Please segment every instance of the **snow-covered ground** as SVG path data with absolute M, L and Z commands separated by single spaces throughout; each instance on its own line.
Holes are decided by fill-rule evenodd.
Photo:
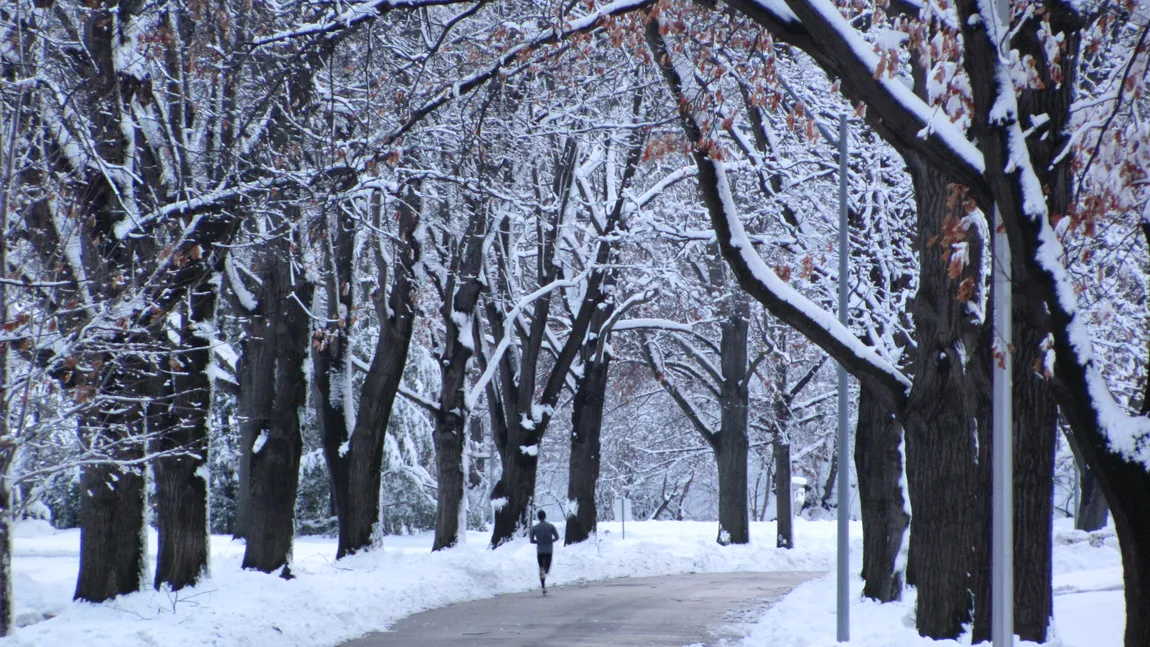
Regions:
M 148 590 L 99 605 L 71 602 L 77 569 L 78 531 L 56 532 L 39 521 L 18 525 L 14 542 L 15 602 L 19 631 L 0 642 L 0 647 L 105 644 L 119 647 L 167 645 L 193 646 L 333 645 L 369 631 L 378 630 L 411 613 L 456 602 L 537 587 L 533 547 L 524 540 L 495 551 L 486 549 L 486 534 L 470 533 L 467 544 L 432 555 L 430 534 L 386 538 L 383 549 L 334 562 L 335 540 L 302 537 L 295 545 L 294 581 L 239 570 L 244 545 L 224 536 L 212 537 L 212 575 L 193 589 L 173 592 Z M 618 523 L 602 523 L 599 541 L 575 547 L 558 547 L 551 582 L 556 585 L 586 580 L 692 572 L 791 570 L 832 570 L 834 561 L 834 523 L 796 520 L 796 550 L 773 549 L 774 523 L 753 523 L 751 546 L 720 548 L 715 542 L 716 524 L 701 522 L 628 522 L 624 540 Z M 1058 523 L 1056 555 L 1056 628 L 1063 647 L 1116 647 L 1121 644 L 1122 618 L 1121 568 L 1113 533 L 1085 535 Z M 744 647 L 834 645 L 834 580 L 829 576 L 802 586 L 748 627 Z M 854 644 L 892 646 L 937 644 L 917 638 L 910 619 L 911 598 L 901 604 L 881 606 L 856 601 L 852 609 Z M 861 528 L 853 523 L 855 556 L 861 548 Z
M 1054 630 L 1047 644 L 1062 647 L 1118 647 L 1122 645 L 1124 618 L 1121 561 L 1116 537 L 1112 528 L 1090 534 L 1073 529 L 1073 519 L 1055 521 L 1054 554 Z M 833 573 L 798 587 L 784 599 L 763 614 L 740 643 L 740 647 L 833 647 L 841 644 L 836 641 L 836 583 Z M 920 637 L 914 629 L 914 591 L 907 591 L 899 603 L 879 605 L 861 597 L 862 579 L 852 578 L 851 631 L 850 645 L 858 647 L 938 647 L 970 644 L 969 635 L 958 641 L 933 641 Z M 861 547 L 856 540 L 852 547 L 853 572 L 857 573 L 862 565 L 857 560 Z

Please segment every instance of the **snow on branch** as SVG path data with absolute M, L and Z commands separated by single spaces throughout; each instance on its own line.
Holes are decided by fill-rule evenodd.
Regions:
M 514 326 L 508 326 L 501 338 L 497 346 L 488 359 L 488 365 L 478 380 L 467 394 L 465 400 L 465 406 L 468 411 L 472 410 L 478 401 L 487 385 L 492 379 L 504 354 L 510 346 L 514 334 Z M 525 308 L 540 298 L 545 296 L 558 289 L 576 287 L 586 279 L 591 271 L 587 270 L 572 279 L 560 279 L 543 286 L 520 300 L 506 315 L 504 319 L 514 321 Z
M 597 30 L 610 18 L 654 5 L 654 0 L 618 0 L 602 6 L 592 13 L 569 22 L 565 28 L 551 27 L 542 30 L 522 43 L 511 48 L 486 67 L 455 81 L 421 106 L 413 110 L 408 120 L 382 138 L 382 145 L 387 146 L 409 131 L 427 116 L 444 105 L 481 86 L 489 80 L 501 74 L 508 74 L 528 66 L 522 59 L 531 52 L 541 47 L 563 41 L 577 35 Z M 515 70 L 510 69 L 518 64 Z
M 1093 344 L 1074 284 L 1065 264 L 1066 252 L 1052 224 L 1043 185 L 1034 167 L 1019 118 L 1020 112 L 1012 76 L 1002 56 L 994 56 L 987 66 L 993 66 L 993 101 L 988 115 L 991 132 L 1001 139 L 1006 153 L 1000 167 L 989 170 L 1009 184 L 995 195 L 1014 248 L 1026 249 L 1032 256 L 1026 260 L 1047 288 L 1046 302 L 1050 311 L 1056 358 L 1054 376 L 1062 384 L 1060 402 L 1076 424 L 1089 425 L 1106 440 L 1109 450 L 1128 462 L 1150 469 L 1150 419 L 1129 413 L 1110 392 L 1094 354 Z M 1002 42 L 1004 29 L 992 4 L 983 0 L 978 3 L 979 12 L 971 16 L 968 25 L 982 25 L 990 44 Z M 1074 408 L 1065 405 L 1066 400 L 1087 404 L 1088 417 L 1074 415 Z M 1023 246 L 1018 246 L 1018 237 L 1027 237 Z
M 701 128 L 683 86 L 684 75 L 676 68 L 689 65 L 684 61 L 676 61 L 660 34 L 658 20 L 651 20 L 646 29 L 647 40 L 680 109 L 682 125 L 688 140 L 695 145 L 693 156 L 699 169 L 698 185 L 716 233 L 722 254 L 734 273 L 741 287 L 778 317 L 816 343 L 857 378 L 888 394 L 897 404 L 904 402 L 911 383 L 907 377 L 860 340 L 832 314 L 819 307 L 776 275 L 756 252 L 742 224 L 723 162 L 714 159 L 706 142 L 702 141 Z
M 822 69 L 840 79 L 847 96 L 866 105 L 865 119 L 872 128 L 902 153 L 914 151 L 981 195 L 987 193 L 983 179 L 984 161 L 981 152 L 942 112 L 931 107 L 900 81 L 877 73 L 879 59 L 872 47 L 829 0 L 786 0 L 785 5 L 779 0 L 725 0 L 727 4 L 768 30 L 777 39 L 797 47 L 812 57 Z
M 371 21 L 395 9 L 418 9 L 427 7 L 466 3 L 471 0 L 368 0 L 349 4 L 335 3 L 336 10 L 313 22 L 300 25 L 293 29 L 279 32 L 253 42 L 253 47 L 258 48 L 288 40 L 317 36 L 330 36 L 338 32 L 343 32 L 364 22 Z

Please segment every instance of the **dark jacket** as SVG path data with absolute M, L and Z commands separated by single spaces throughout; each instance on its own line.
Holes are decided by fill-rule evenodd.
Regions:
M 558 533 L 555 527 L 551 524 L 545 521 L 541 521 L 531 529 L 530 536 L 530 542 L 537 545 L 537 552 L 541 554 L 549 554 L 553 552 L 553 542 L 559 539 Z

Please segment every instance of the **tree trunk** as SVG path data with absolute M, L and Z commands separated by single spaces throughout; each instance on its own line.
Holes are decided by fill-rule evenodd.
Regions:
M 263 384 L 273 389 L 270 399 L 265 395 L 262 399 L 271 401 L 270 415 L 266 417 L 251 449 L 250 478 L 250 505 L 245 536 L 247 540 L 242 568 L 270 572 L 288 564 L 294 533 L 294 516 L 302 443 L 299 410 L 306 402 L 306 382 L 303 375 L 309 319 L 307 314 L 292 295 L 301 300 L 308 294 L 301 283 L 294 283 L 287 241 L 277 239 L 271 252 L 265 260 L 268 269 L 263 278 L 261 307 L 269 311 L 268 332 L 272 334 L 274 352 L 278 353 L 273 372 L 264 377 Z
M 394 249 L 394 274 L 390 294 L 380 288 L 375 298 L 375 311 L 380 324 L 379 335 L 372 362 L 363 386 L 359 407 L 347 454 L 347 515 L 345 524 L 341 524 L 338 557 L 354 553 L 371 546 L 373 531 L 379 519 L 382 458 L 384 443 L 394 403 L 406 365 L 415 317 L 415 269 L 420 260 L 420 246 L 416 236 L 422 209 L 417 185 L 410 185 L 397 204 L 398 229 Z M 377 249 L 376 260 L 381 287 L 387 282 L 387 263 Z M 378 205 L 373 216 L 378 230 L 382 225 L 382 207 Z
M 145 566 L 145 536 L 144 531 L 145 479 L 138 469 L 121 469 L 114 465 L 100 464 L 87 467 L 81 471 L 80 491 L 81 495 L 80 524 L 81 528 L 79 573 L 74 599 L 92 602 L 102 602 L 120 595 L 139 591 Z M 137 451 L 134 457 L 138 458 L 141 453 Z
M 8 478 L 12 457 L 12 451 L 9 447 L 0 445 L 0 638 L 8 636 L 12 628 L 13 616 L 12 561 L 11 531 L 14 514 Z M 4 420 L 0 422 L 0 441 L 9 441 L 6 415 Z M 5 380 L 7 376 L 6 370 L 0 369 Z M 0 362 L 7 363 L 3 358 Z
M 598 362 L 593 353 L 584 364 L 584 374 L 578 383 L 573 403 L 572 426 L 569 464 L 568 509 L 566 513 L 565 546 L 587 540 L 597 529 L 596 487 L 600 472 L 600 447 L 602 423 L 609 369 L 610 357 L 606 352 Z
M 776 547 L 790 549 L 794 547 L 793 524 L 793 502 L 791 452 L 789 428 L 791 402 L 788 359 L 785 351 L 787 343 L 787 327 L 779 326 L 773 329 L 771 342 L 776 350 L 770 359 L 772 378 L 775 390 L 774 406 L 775 430 L 772 445 L 775 467 L 776 525 Z
M 1013 336 L 1016 353 L 1013 366 L 1014 468 L 1014 602 L 1014 631 L 1024 640 L 1044 644 L 1053 618 L 1052 559 L 1053 480 L 1057 431 L 1057 407 L 1046 379 L 1034 372 L 1035 361 L 1041 364 L 1040 344 L 1050 330 L 1048 325 L 1034 325 L 1035 316 L 1045 319 L 1045 305 L 1032 293 L 1015 298 Z M 1031 317 L 1029 322 L 1017 313 L 1021 309 L 1030 308 Z
M 860 390 L 854 452 L 860 497 L 863 533 L 863 595 L 879 602 L 889 602 L 899 599 L 901 595 L 903 574 L 897 563 L 910 519 L 906 511 L 901 481 L 903 470 L 901 449 L 902 428 L 895 416 L 869 388 L 863 386 Z
M 404 305 L 392 308 L 400 322 L 382 320 L 375 356 L 361 395 L 360 406 L 347 457 L 348 477 L 347 519 L 346 530 L 341 529 L 339 555 L 351 554 L 371 546 L 372 534 L 379 519 L 382 458 L 385 438 L 394 402 L 406 364 L 414 317 L 414 307 L 409 295 Z
M 348 408 L 354 400 L 349 392 L 353 388 L 349 363 L 349 316 L 355 309 L 355 287 L 352 277 L 355 236 L 350 224 L 337 216 L 329 215 L 326 234 L 330 242 L 325 255 L 327 273 L 317 290 L 323 290 L 326 303 L 327 322 L 321 326 L 317 324 L 312 336 L 311 348 L 313 401 L 329 478 L 331 502 L 340 536 L 337 552 L 337 559 L 345 554 L 343 539 L 348 523 L 349 476 L 348 471 Z
M 723 379 L 721 393 L 721 429 L 712 446 L 715 451 L 719 477 L 719 543 L 724 545 L 750 543 L 747 501 L 748 441 L 747 437 L 748 381 L 747 341 L 748 327 L 748 304 L 740 294 L 735 299 L 734 312 L 721 324 L 721 369 Z
M 495 511 L 492 543 L 493 547 L 502 545 L 530 527 L 531 523 L 530 515 L 533 503 L 538 464 L 539 443 L 533 429 L 526 429 L 518 424 L 509 426 L 506 448 L 502 456 L 503 475 L 493 490 L 492 498 Z
M 102 602 L 122 594 L 139 591 L 145 569 L 145 478 L 139 462 L 143 457 L 145 437 L 149 433 L 148 422 L 143 409 L 150 389 L 145 388 L 154 372 L 152 366 L 133 354 L 104 353 L 99 375 L 94 381 L 103 387 L 92 404 L 93 410 L 80 418 L 80 437 L 90 444 L 90 453 L 100 459 L 81 468 L 80 489 L 80 566 L 74 598 L 94 602 Z M 137 402 L 125 407 L 124 399 L 133 399 Z M 126 340 L 118 340 L 125 345 L 131 344 Z
M 963 633 L 963 625 L 972 621 L 972 592 L 982 591 L 987 574 L 985 564 L 987 528 L 988 433 L 990 416 L 989 341 L 985 327 L 956 295 L 964 274 L 953 280 L 949 275 L 948 263 L 937 243 L 946 223 L 965 215 L 960 202 L 948 205 L 948 182 L 940 172 L 911 156 L 907 157 L 919 209 L 917 245 L 921 268 L 920 285 L 914 304 L 916 347 L 913 372 L 915 380 L 903 415 L 908 486 L 912 512 L 907 582 L 917 587 L 916 620 L 919 634 L 936 639 L 955 638 Z M 980 267 L 981 241 L 970 241 L 971 257 L 966 273 L 975 272 Z
M 776 543 L 777 547 L 789 549 L 794 547 L 793 526 L 793 494 L 792 489 L 790 447 L 789 438 L 781 437 L 777 434 L 772 444 L 775 462 L 775 485 L 777 534 Z
M 433 544 L 433 551 L 449 548 L 459 543 L 459 534 L 467 529 L 460 527 L 460 513 L 465 492 L 465 476 L 463 466 L 464 443 L 466 442 L 465 418 L 453 410 L 437 418 L 434 436 L 437 465 L 437 510 L 436 535 Z
M 191 306 L 181 333 L 183 341 L 181 352 L 172 359 L 182 364 L 171 380 L 172 402 L 166 422 L 171 428 L 158 441 L 158 450 L 186 452 L 183 456 L 161 457 L 154 465 L 157 505 L 158 553 L 154 585 L 158 590 L 164 583 L 176 590 L 195 584 L 208 567 L 208 485 L 205 467 L 208 456 L 209 415 L 211 399 L 211 381 L 207 374 L 213 340 L 201 332 L 201 326 L 212 323 L 215 314 L 216 292 L 211 286 L 204 285 L 191 292 Z
M 1092 471 L 1088 467 L 1080 470 L 1080 499 L 1076 512 L 1075 529 L 1092 532 L 1105 528 L 1108 517 L 1108 507 L 1101 488 L 1099 487 Z
M 483 246 L 487 224 L 484 210 L 471 204 L 471 220 L 444 293 L 450 297 L 444 301 L 440 311 L 446 331 L 444 349 L 440 358 L 441 376 L 441 391 L 435 423 L 434 438 L 438 479 L 437 502 L 437 517 L 433 552 L 458 544 L 460 533 L 466 530 L 459 527 L 460 512 L 465 494 L 465 473 L 463 459 L 468 411 L 466 405 L 466 381 L 468 364 L 475 351 L 481 330 L 476 319 L 479 298 L 482 288 L 481 277 Z
M 1091 532 L 1100 530 L 1106 526 L 1108 514 L 1108 508 L 1105 497 L 1098 483 L 1093 471 L 1085 461 L 1077 440 L 1069 429 L 1066 429 L 1065 437 L 1072 451 L 1080 478 L 1079 489 L 1079 499 L 1075 513 L 1075 529 Z
M 250 312 L 244 326 L 244 333 L 237 369 L 237 380 L 239 384 L 239 394 L 237 398 L 237 413 L 240 435 L 240 454 L 237 471 L 238 486 L 236 500 L 236 515 L 233 536 L 237 538 L 247 537 L 251 507 L 252 450 L 261 430 L 266 429 L 269 424 L 275 397 L 276 343 L 275 327 L 277 319 L 269 303 L 261 301 L 256 312 Z M 270 261 L 263 258 L 265 279 L 270 275 Z

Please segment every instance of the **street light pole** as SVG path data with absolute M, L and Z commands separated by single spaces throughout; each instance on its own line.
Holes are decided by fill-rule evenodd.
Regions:
M 994 261 L 993 284 L 995 294 L 993 302 L 994 352 L 992 386 L 992 535 L 991 558 L 992 580 L 992 635 L 994 647 L 1009 647 L 1013 642 L 1013 473 L 1011 307 L 1012 300 L 1010 254 L 1000 212 L 996 206 L 995 210 Z
M 991 492 L 992 515 L 991 550 L 991 636 L 994 647 L 1013 646 L 1014 624 L 1013 609 L 1013 476 L 1012 363 L 1012 317 L 1011 252 L 1000 208 L 995 204 L 993 216 L 993 290 L 992 423 Z M 991 0 L 998 20 L 994 33 L 998 56 L 1003 57 L 1008 44 L 1004 42 L 1010 26 L 1009 4 L 1000 0 Z M 1014 91 L 1011 86 L 999 91 Z
M 840 643 L 849 641 L 850 628 L 849 617 L 849 523 L 850 501 L 849 482 L 850 464 L 849 460 L 848 403 L 848 377 L 845 369 L 840 362 L 838 369 L 838 399 L 837 498 L 837 638 Z M 847 206 L 848 144 L 847 116 L 840 115 L 839 139 L 839 265 L 838 288 L 838 315 L 840 323 L 848 326 L 848 261 L 849 251 Z

